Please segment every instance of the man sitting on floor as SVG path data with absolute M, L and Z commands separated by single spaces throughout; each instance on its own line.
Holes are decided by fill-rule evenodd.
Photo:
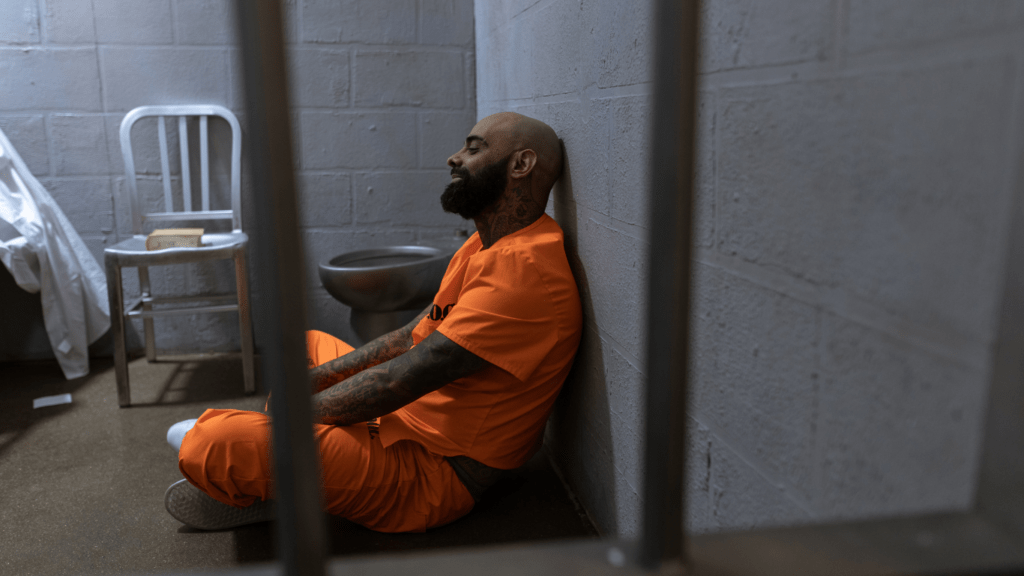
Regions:
M 562 170 L 562 148 L 553 130 L 545 123 L 514 113 L 497 113 L 478 122 L 459 151 L 447 160 L 453 178 L 441 197 L 443 209 L 474 220 L 477 230 L 453 257 L 433 303 L 412 322 L 357 349 L 324 333 L 307 332 L 315 433 L 320 459 L 327 511 L 379 532 L 420 531 L 449 523 L 468 513 L 483 492 L 502 472 L 525 464 L 540 446 L 545 423 L 577 349 L 583 324 L 579 294 L 566 258 L 561 227 L 544 212 L 550 191 Z M 175 424 L 167 435 L 173 446 L 180 438 L 179 467 L 185 478 L 169 488 L 164 499 L 169 512 L 183 523 L 202 529 L 221 529 L 271 518 L 273 491 L 268 418 L 266 414 L 233 410 L 208 410 L 197 420 Z

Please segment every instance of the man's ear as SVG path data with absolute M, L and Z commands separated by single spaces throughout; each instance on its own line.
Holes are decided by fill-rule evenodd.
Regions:
M 531 149 L 524 149 L 514 153 L 511 161 L 511 165 L 509 169 L 509 177 L 516 179 L 526 177 L 532 173 L 537 161 L 537 154 Z

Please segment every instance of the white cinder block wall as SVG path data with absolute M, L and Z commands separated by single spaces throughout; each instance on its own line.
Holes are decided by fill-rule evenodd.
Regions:
M 347 308 L 333 300 L 320 286 L 315 262 L 344 251 L 377 245 L 407 243 L 451 236 L 455 227 L 472 229 L 472 223 L 442 212 L 438 199 L 449 177 L 444 159 L 458 148 L 475 121 L 473 0 L 292 0 L 285 3 L 296 161 L 308 273 L 306 282 L 311 326 L 351 339 Z M 127 110 L 143 104 L 214 103 L 225 105 L 241 115 L 244 104 L 231 0 L 6 0 L 0 3 L 0 126 L 82 235 L 102 266 L 102 249 L 131 234 L 122 188 L 124 169 L 116 130 Z M 50 356 L 36 297 L 22 294 L 4 270 L 0 290 L 4 301 L 22 303 L 4 310 L 0 338 L 0 360 Z M 157 319 L 158 344 L 163 350 L 199 351 L 237 349 L 237 321 L 233 314 Z M 205 289 L 234 290 L 230 263 L 219 265 L 153 269 L 154 288 L 171 284 L 192 292 Z M 252 224 L 252 214 L 243 207 L 245 224 Z M 126 272 L 126 283 L 134 283 L 136 275 Z
M 696 532 L 967 508 L 972 503 L 1013 180 L 1021 148 L 1024 6 L 1017 2 L 708 0 L 702 16 L 692 377 L 686 524 Z M 604 532 L 637 536 L 641 497 L 646 252 L 646 193 L 651 112 L 651 3 L 647 0 L 476 0 L 478 114 L 513 109 L 549 122 L 566 142 L 569 172 L 553 196 L 551 210 L 565 230 L 585 302 L 586 330 L 577 366 L 564 391 L 547 439 L 558 465 Z

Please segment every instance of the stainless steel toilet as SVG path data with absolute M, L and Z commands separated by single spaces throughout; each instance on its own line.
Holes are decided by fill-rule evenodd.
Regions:
M 319 275 L 324 288 L 335 298 L 352 309 L 350 323 L 354 331 L 365 343 L 408 323 L 433 300 L 449 263 L 458 247 L 454 241 L 450 247 L 418 246 L 411 245 L 386 247 L 352 251 L 331 258 L 319 264 Z

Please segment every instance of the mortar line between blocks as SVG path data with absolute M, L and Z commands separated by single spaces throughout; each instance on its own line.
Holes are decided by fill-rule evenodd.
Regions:
M 942 339 L 933 338 L 934 331 L 919 325 L 915 321 L 897 316 L 876 305 L 861 300 L 854 294 L 818 286 L 801 279 L 788 276 L 783 272 L 775 272 L 756 264 L 722 254 L 716 250 L 702 250 L 694 254 L 694 261 L 712 267 L 799 302 L 815 307 L 844 319 L 878 331 L 898 341 L 927 353 L 944 358 L 971 370 L 984 370 L 989 346 L 962 334 L 953 333 Z
M 631 353 L 625 350 L 623 346 L 610 332 L 595 321 L 591 325 L 597 329 L 598 336 L 603 340 L 608 341 L 611 345 L 613 350 L 621 356 L 630 366 L 636 370 L 646 379 L 647 374 L 642 362 Z
M 98 34 L 96 22 L 95 7 L 95 0 L 90 0 L 91 16 L 94 38 L 93 45 L 94 53 L 96 61 L 99 91 L 100 107 L 102 112 L 108 112 L 108 107 L 105 99 L 103 65 L 103 60 L 98 39 Z
M 177 1 L 167 0 L 171 17 L 171 30 L 172 34 L 171 45 L 175 46 L 179 45 L 178 31 L 179 19 L 178 20 Z
M 712 89 L 707 91 L 712 118 L 712 124 L 710 141 L 712 158 L 711 163 L 712 173 L 711 177 L 712 215 L 712 243 L 710 249 L 715 250 L 720 240 L 720 212 L 718 155 L 719 145 L 719 139 L 718 94 L 717 90 Z M 694 259 L 700 248 L 694 245 L 692 254 Z
M 712 445 L 717 441 L 722 447 L 726 449 L 739 459 L 764 481 L 774 488 L 779 489 L 785 498 L 798 507 L 808 515 L 809 519 L 818 519 L 820 514 L 811 501 L 807 500 L 799 494 L 795 486 L 787 480 L 777 478 L 760 463 L 757 458 L 751 457 L 741 450 L 737 450 L 734 446 L 742 446 L 743 444 L 734 440 L 730 435 L 722 431 L 716 424 L 705 418 L 697 411 L 692 411 L 688 415 L 710 432 Z M 713 475 L 709 484 L 709 491 L 714 483 Z M 809 487 L 812 491 L 815 487 Z
M 42 46 L 47 44 L 47 36 L 48 36 L 45 23 L 46 19 L 44 16 L 45 4 L 45 0 L 35 0 L 36 13 L 35 13 L 38 38 L 38 44 Z
M 835 62 L 828 60 L 806 60 L 701 72 L 698 77 L 702 85 L 708 87 L 728 87 L 767 86 L 798 81 L 803 82 L 855 78 L 859 76 L 881 74 L 912 70 L 924 70 L 946 67 L 960 63 L 992 58 L 1006 53 L 1007 37 L 1012 35 L 1009 31 L 1001 31 L 991 35 L 980 34 L 932 42 L 914 46 L 900 46 L 857 54 L 849 54 L 848 49 L 844 52 L 842 67 L 837 67 Z
M 839 70 L 845 69 L 847 64 L 849 13 L 849 0 L 836 0 L 835 7 L 836 13 L 834 19 L 833 58 L 835 66 Z
M 421 22 L 423 15 L 422 0 L 416 0 L 416 1 L 413 7 L 414 12 L 415 32 L 414 30 L 415 44 L 420 45 L 422 44 L 422 22 Z
M 48 177 L 56 177 L 55 153 L 52 132 L 52 113 L 47 113 L 43 115 L 44 129 L 44 133 L 46 142 L 48 158 Z

